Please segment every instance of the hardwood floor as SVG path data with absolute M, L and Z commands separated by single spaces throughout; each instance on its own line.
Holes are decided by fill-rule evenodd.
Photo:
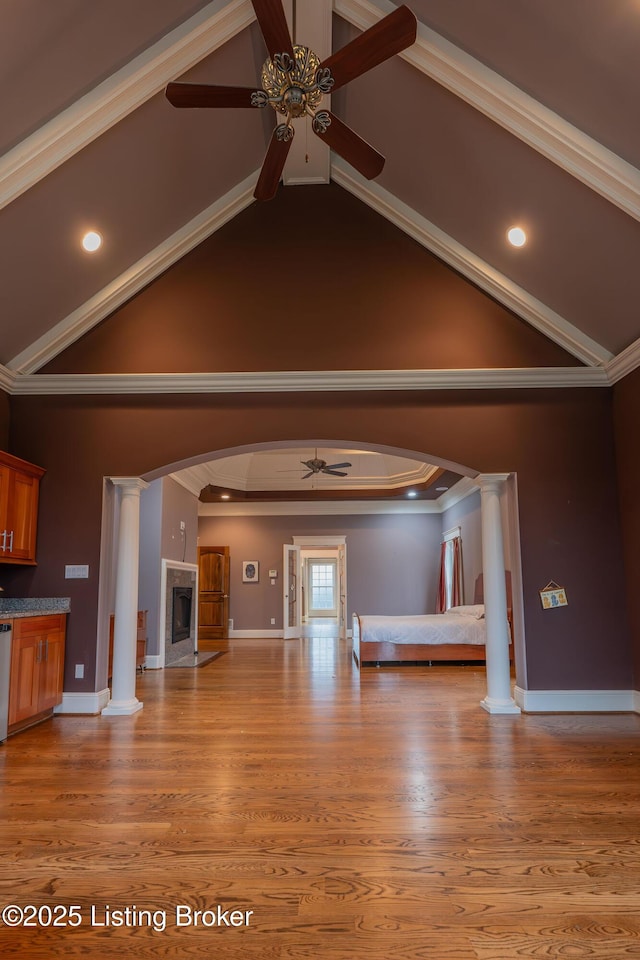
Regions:
M 640 957 L 640 715 L 490 716 L 477 706 L 485 691 L 483 669 L 450 667 L 353 670 L 348 647 L 335 640 L 232 640 L 226 653 L 203 668 L 148 671 L 137 680 L 144 709 L 132 717 L 60 717 L 10 739 L 0 750 L 0 884 L 2 905 L 41 908 L 37 926 L 11 928 L 0 921 L 0 956 L 27 960 L 84 957 L 97 960 L 491 960 Z M 78 926 L 51 926 L 74 904 L 67 918 Z

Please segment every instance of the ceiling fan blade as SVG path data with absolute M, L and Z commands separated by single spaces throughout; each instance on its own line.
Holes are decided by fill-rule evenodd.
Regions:
M 327 466 L 327 469 L 333 470 L 352 466 L 352 464 L 348 462 L 343 462 L 345 463 L 341 463 L 331 464 Z
M 310 472 L 304 475 L 303 476 L 301 479 L 306 479 L 310 477 L 314 474 L 314 471 L 310 471 Z
M 367 179 L 373 179 L 381 173 L 386 159 L 345 124 L 332 114 L 327 112 L 331 122 L 326 128 L 320 129 L 314 126 L 314 131 L 319 138 L 327 142 L 331 148 L 356 169 Z
M 253 196 L 258 200 L 263 201 L 271 199 L 275 196 L 290 147 L 292 142 L 292 138 L 286 140 L 278 138 L 278 126 L 273 132 Z
M 341 477 L 346 477 L 348 474 L 344 472 L 341 472 L 330 469 L 324 469 L 322 472 L 329 475 Z
M 216 108 L 239 107 L 252 107 L 251 97 L 256 92 L 256 88 L 184 83 L 174 83 L 167 84 L 165 92 L 166 97 L 174 107 L 189 108 L 212 107 Z
M 416 17 L 409 8 L 403 5 L 374 25 L 320 64 L 322 68 L 328 67 L 334 80 L 332 92 L 415 43 L 417 28 Z
M 278 53 L 287 52 L 294 59 L 294 51 L 289 29 L 281 0 L 252 0 L 252 4 L 271 59 Z

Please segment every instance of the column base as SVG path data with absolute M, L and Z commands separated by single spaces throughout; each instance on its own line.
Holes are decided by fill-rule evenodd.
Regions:
M 143 707 L 143 703 L 136 698 L 126 701 L 118 701 L 110 700 L 106 707 L 100 713 L 106 716 L 117 716 L 130 715 L 136 713 Z
M 480 706 L 490 714 L 510 714 L 515 715 L 521 713 L 521 709 L 512 698 L 506 699 L 497 699 L 487 696 L 480 702 Z

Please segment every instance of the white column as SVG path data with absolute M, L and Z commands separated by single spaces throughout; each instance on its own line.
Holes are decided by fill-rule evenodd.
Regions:
M 136 678 L 136 654 L 138 587 L 139 547 L 140 492 L 149 485 L 142 480 L 134 477 L 111 478 L 113 484 L 120 489 L 120 509 L 118 533 L 114 631 L 111 697 L 107 705 L 102 711 L 102 715 L 130 715 L 141 709 L 143 705 L 135 696 Z
M 509 629 L 507 619 L 507 604 L 505 578 L 502 521 L 500 502 L 500 491 L 508 474 L 487 474 L 478 477 L 481 489 L 482 544 L 484 601 L 487 636 L 486 653 L 487 696 L 481 701 L 481 706 L 490 713 L 515 714 L 521 713 L 511 694 L 509 651 Z

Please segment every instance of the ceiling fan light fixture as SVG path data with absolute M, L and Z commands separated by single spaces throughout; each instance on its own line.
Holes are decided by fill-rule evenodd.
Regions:
M 411 46 L 416 40 L 417 18 L 406 5 L 402 5 L 367 29 L 344 47 L 323 61 L 310 49 L 292 42 L 282 0 L 251 0 L 269 55 L 261 71 L 261 89 L 203 84 L 169 83 L 165 91 L 167 99 L 174 107 L 230 107 L 263 108 L 268 105 L 287 118 L 273 130 L 254 193 L 255 198 L 262 201 L 272 199 L 276 194 L 294 134 L 293 121 L 304 116 L 311 117 L 311 131 L 367 179 L 375 179 L 384 167 L 384 157 L 328 110 L 319 110 L 322 98 Z

